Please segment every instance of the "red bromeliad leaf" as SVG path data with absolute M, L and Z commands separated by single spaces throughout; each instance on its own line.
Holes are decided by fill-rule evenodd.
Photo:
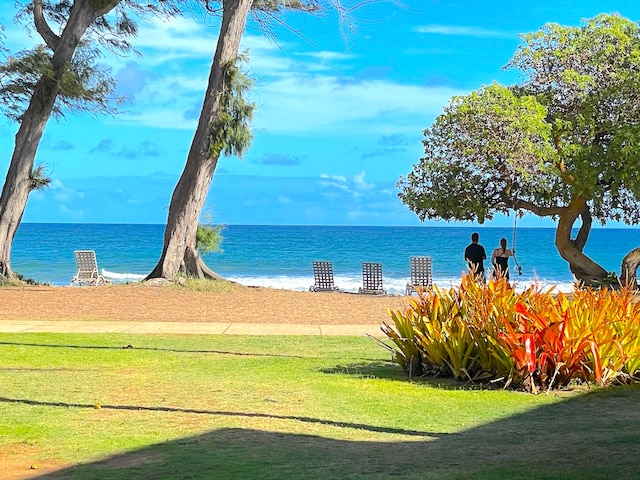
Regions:
M 522 303 L 518 302 L 517 302 L 515 306 L 515 308 L 516 312 L 522 315 L 528 315 L 529 313 L 525 306 Z
M 536 349 L 535 342 L 533 334 L 527 334 L 529 333 L 523 335 L 524 344 L 525 348 L 525 353 L 527 361 L 529 373 L 533 373 L 536 367 Z

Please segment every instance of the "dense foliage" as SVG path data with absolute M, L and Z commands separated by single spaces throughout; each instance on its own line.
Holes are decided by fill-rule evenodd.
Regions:
M 105 49 L 119 55 L 125 55 L 134 51 L 129 40 L 137 34 L 137 26 L 134 17 L 141 14 L 148 16 L 156 15 L 169 16 L 178 14 L 180 1 L 157 1 L 121 0 L 117 2 L 104 0 L 104 4 L 117 3 L 113 13 L 99 17 L 89 26 L 73 57 L 58 80 L 59 90 L 52 114 L 61 117 L 65 112 L 116 113 L 115 104 L 123 100 L 114 95 L 115 83 L 109 70 L 99 64 Z M 44 42 L 32 48 L 12 53 L 0 65 L 0 103 L 5 114 L 12 120 L 19 122 L 39 81 L 44 77 L 54 78 L 57 74 L 52 64 L 52 58 L 62 41 L 61 36 L 70 17 L 73 1 L 41 2 L 42 18 L 34 14 L 35 2 L 16 2 L 17 9 L 16 21 L 24 24 L 30 30 L 36 29 Z
M 256 103 L 247 100 L 247 96 L 254 84 L 253 79 L 249 77 L 247 73 L 242 70 L 241 65 L 248 63 L 248 55 L 239 55 L 233 60 L 226 63 L 222 66 L 223 71 L 225 87 L 220 96 L 220 110 L 211 123 L 210 132 L 210 148 L 212 157 L 217 157 L 222 153 L 228 156 L 234 155 L 241 157 L 251 144 L 253 137 L 251 126 Z
M 225 227 L 221 225 L 199 224 L 197 228 L 196 237 L 196 244 L 198 251 L 202 254 L 212 253 L 221 251 L 221 245 L 223 240 L 222 231 Z
M 410 376 L 428 375 L 453 377 L 459 380 L 488 381 L 533 391 L 563 387 L 574 381 L 594 383 L 602 386 L 640 381 L 640 303 L 630 289 L 614 290 L 580 289 L 568 295 L 551 290 L 541 290 L 533 286 L 521 293 L 517 292 L 503 279 L 483 284 L 472 281 L 470 276 L 464 276 L 460 287 L 447 290 L 438 288 L 421 292 L 411 299 L 406 309 L 389 313 L 392 321 L 383 325 L 382 330 L 394 343 L 392 350 L 395 359 Z

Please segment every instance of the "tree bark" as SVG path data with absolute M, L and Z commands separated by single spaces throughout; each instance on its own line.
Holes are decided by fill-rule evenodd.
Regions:
M 566 260 L 569 264 L 570 269 L 580 284 L 585 285 L 593 286 L 601 284 L 603 279 L 607 276 L 607 272 L 603 268 L 588 257 L 582 252 L 583 248 L 586 243 L 591 227 L 591 217 L 588 213 L 588 206 L 585 199 L 579 197 L 572 200 L 568 207 L 563 209 L 559 217 L 555 240 L 556 246 L 562 258 Z M 582 216 L 582 224 L 577 239 L 571 240 L 572 229 L 575 222 L 579 216 Z
M 628 286 L 634 289 L 638 289 L 637 278 L 637 270 L 640 265 L 640 248 L 636 248 L 627 254 L 622 261 L 620 280 L 623 286 Z
M 36 86 L 15 138 L 15 145 L 0 199 L 0 277 L 14 278 L 10 265 L 11 247 L 25 210 L 29 194 L 32 189 L 31 176 L 38 147 L 59 91 L 59 83 L 66 67 L 70 62 L 83 35 L 94 20 L 112 10 L 121 0 L 76 0 L 70 11 L 69 18 L 61 36 L 54 40 L 53 33 L 46 23 L 42 11 L 42 0 L 36 0 L 34 4 L 34 22 L 48 45 L 55 45 L 52 60 L 53 76 L 41 76 Z
M 252 0 L 224 0 L 223 5 L 223 17 L 215 54 L 212 63 L 207 90 L 198 124 L 187 159 L 185 167 L 172 195 L 164 237 L 164 245 L 162 254 L 154 270 L 147 276 L 147 280 L 155 278 L 164 278 L 172 281 L 180 274 L 201 278 L 220 279 L 213 271 L 209 269 L 201 258 L 196 247 L 196 235 L 200 215 L 204 206 L 219 156 L 219 152 L 212 152 L 210 143 L 211 125 L 221 112 L 220 97 L 226 86 L 224 80 L 224 67 L 227 63 L 236 59 Z
M 571 201 L 568 206 L 541 207 L 526 201 L 518 199 L 514 201 L 512 207 L 527 210 L 541 217 L 550 216 L 557 216 L 559 220 L 556 230 L 555 243 L 558 251 L 562 258 L 568 262 L 570 270 L 581 285 L 601 286 L 608 274 L 603 268 L 583 253 L 584 246 L 586 245 L 592 224 L 592 218 L 586 199 L 578 197 Z M 579 216 L 581 220 L 581 225 L 575 239 L 571 238 L 573 226 Z

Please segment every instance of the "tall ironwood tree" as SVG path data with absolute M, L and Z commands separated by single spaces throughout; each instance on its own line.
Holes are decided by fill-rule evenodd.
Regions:
M 209 81 L 197 127 L 183 172 L 172 195 L 164 237 L 164 244 L 161 256 L 153 271 L 147 276 L 147 280 L 163 278 L 172 281 L 181 276 L 215 279 L 220 279 L 203 261 L 197 249 L 196 237 L 199 218 L 205 203 L 219 157 L 223 149 L 240 153 L 248 146 L 250 111 L 254 108 L 242 100 L 243 89 L 234 91 L 234 83 L 231 79 L 238 52 L 249 11 L 265 14 L 268 20 L 283 10 L 296 10 L 311 13 L 321 11 L 321 4 L 315 0 L 222 0 L 222 21 L 216 49 L 210 70 Z M 342 19 L 346 20 L 345 12 L 339 1 L 329 2 L 338 12 Z M 245 133 L 239 136 L 230 137 L 227 130 Z M 228 99 L 236 103 L 232 109 L 223 99 Z M 238 115 L 233 112 L 234 108 L 243 114 Z M 222 144 L 215 143 L 222 140 Z
M 14 278 L 10 265 L 11 247 L 26 207 L 29 193 L 40 185 L 42 170 L 34 166 L 36 154 L 47 122 L 52 115 L 62 114 L 65 109 L 98 112 L 113 111 L 109 105 L 109 96 L 112 92 L 113 82 L 107 73 L 96 66 L 97 44 L 116 51 L 129 51 L 131 45 L 125 40 L 136 32 L 135 24 L 126 13 L 132 11 L 148 15 L 156 13 L 167 15 L 178 13 L 173 1 L 157 0 L 62 0 L 55 2 L 32 1 L 24 3 L 19 13 L 20 18 L 30 17 L 44 44 L 11 57 L 0 66 L 0 100 L 9 116 L 20 123 L 15 139 L 14 149 L 0 198 L 0 278 Z M 93 46 L 86 43 L 87 36 L 92 36 Z M 107 17 L 109 13 L 116 14 L 112 22 Z M 60 32 L 55 32 L 52 25 Z
M 247 17 L 253 0 L 224 0 L 221 26 L 200 117 L 188 155 L 185 167 L 172 195 L 164 237 L 163 251 L 158 263 L 146 279 L 163 278 L 172 280 L 179 274 L 204 278 L 220 278 L 202 261 L 197 248 L 196 237 L 199 220 L 220 154 L 224 151 L 241 153 L 250 141 L 248 131 L 253 107 L 242 100 L 243 88 L 235 89 L 242 77 L 237 64 L 239 48 Z M 240 109 L 233 109 L 234 103 L 244 104 Z

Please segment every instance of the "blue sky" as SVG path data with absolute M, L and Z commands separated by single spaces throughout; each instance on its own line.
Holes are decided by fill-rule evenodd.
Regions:
M 519 45 L 518 34 L 535 31 L 549 21 L 571 26 L 600 13 L 617 12 L 632 20 L 640 21 L 640 2 L 624 1 L 560 0 L 552 2 L 521 2 L 465 0 L 411 1 L 403 7 L 390 3 L 372 3 L 356 12 L 356 29 L 343 36 L 334 13 L 319 17 L 291 14 L 286 19 L 292 30 L 274 27 L 277 43 L 263 35 L 253 22 L 246 31 L 242 48 L 249 52 L 249 71 L 256 81 L 253 96 L 258 105 L 254 122 L 255 138 L 244 158 L 221 157 L 206 205 L 218 224 L 419 225 L 419 219 L 398 201 L 396 184 L 400 176 L 409 173 L 422 154 L 422 130 L 428 127 L 453 95 L 466 94 L 494 81 L 507 84 L 517 82 L 517 72 L 502 70 Z M 49 121 L 35 162 L 45 164 L 54 180 L 50 189 L 32 193 L 23 221 L 34 222 L 164 223 L 172 191 L 184 166 L 201 105 L 217 36 L 218 19 L 187 16 L 179 19 L 142 24 L 134 44 L 142 56 L 104 57 L 118 83 L 118 92 L 129 97 L 120 114 L 112 117 L 69 116 L 61 122 Z M 15 51 L 33 44 L 34 40 L 12 22 L 13 9 L 5 5 L 0 14 L 0 22 L 6 26 L 6 46 Z M 0 171 L 3 179 L 12 153 L 16 124 L 0 121 Z M 520 225 L 553 226 L 551 222 L 525 217 Z M 490 226 L 511 225 L 513 220 L 499 217 Z

